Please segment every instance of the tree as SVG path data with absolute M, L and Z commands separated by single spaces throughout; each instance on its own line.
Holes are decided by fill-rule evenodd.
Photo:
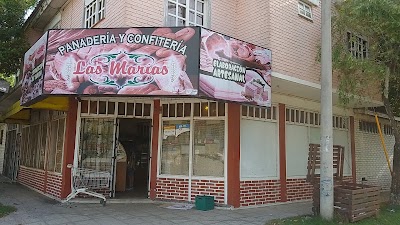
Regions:
M 392 127 L 395 139 L 393 162 L 393 169 L 391 189 L 391 204 L 400 204 L 400 130 L 395 120 L 395 116 L 400 114 L 400 1 L 396 0 L 343 0 L 335 6 L 335 15 L 333 21 L 333 69 L 339 73 L 339 96 L 342 102 L 346 104 L 357 96 L 364 96 L 372 90 L 377 90 L 382 97 L 384 105 Z M 355 47 L 356 51 L 348 50 Z
M 26 40 L 23 27 L 25 20 L 25 16 L 28 9 L 34 5 L 35 1 L 33 0 L 0 0 L 0 73 L 4 76 L 8 77 L 16 73 L 21 66 L 23 56 L 29 47 Z

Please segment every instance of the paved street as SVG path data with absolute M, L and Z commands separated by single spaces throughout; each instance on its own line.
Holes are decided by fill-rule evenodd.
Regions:
M 102 225 L 151 224 L 164 225 L 177 224 L 181 225 L 186 224 L 227 224 L 232 225 L 239 224 L 260 225 L 271 219 L 281 218 L 307 214 L 311 213 L 311 202 L 270 206 L 261 208 L 232 210 L 224 209 L 218 209 L 204 212 L 193 209 L 189 210 L 178 210 L 164 208 L 168 205 L 172 205 L 172 203 L 162 203 L 164 202 L 134 204 L 110 203 L 104 207 L 99 204 L 85 204 L 79 203 L 63 204 L 45 197 L 21 185 L 5 182 L 3 177 L 0 181 L 0 202 L 7 205 L 12 205 L 18 208 L 17 212 L 0 219 L 0 225 L 40 225 L 44 224 L 48 225 L 55 224 L 82 225 Z

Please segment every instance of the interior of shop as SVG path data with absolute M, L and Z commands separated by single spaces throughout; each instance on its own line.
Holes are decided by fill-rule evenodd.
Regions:
M 115 188 L 116 192 L 116 198 L 148 198 L 148 186 L 149 164 L 150 145 L 151 137 L 151 120 L 141 119 L 119 119 L 119 127 L 118 138 L 119 144 L 117 150 L 116 184 Z

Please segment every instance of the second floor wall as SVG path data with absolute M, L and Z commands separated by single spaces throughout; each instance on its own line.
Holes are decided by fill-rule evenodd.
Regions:
M 221 33 L 258 45 L 272 49 L 273 71 L 286 76 L 318 84 L 320 83 L 320 64 L 316 61 L 320 42 L 320 29 L 321 23 L 320 18 L 321 12 L 319 3 L 311 4 L 314 0 L 264 0 L 157 0 L 147 1 L 137 0 L 68 0 L 61 8 L 59 12 L 59 22 L 49 19 L 49 24 L 57 24 L 57 28 L 78 28 L 87 27 L 88 18 L 87 17 L 89 5 L 95 3 L 94 11 L 102 7 L 102 14 L 95 16 L 91 23 L 92 27 L 100 28 L 111 27 L 146 27 L 180 25 L 201 25 Z M 312 14 L 302 14 L 302 4 L 306 4 L 309 8 L 304 9 Z M 334 78 L 334 86 L 337 86 L 337 78 Z

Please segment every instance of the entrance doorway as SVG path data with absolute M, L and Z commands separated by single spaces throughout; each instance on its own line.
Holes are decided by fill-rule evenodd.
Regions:
M 116 170 L 115 181 L 115 198 L 148 198 L 149 182 L 149 160 L 151 136 L 151 120 L 147 119 L 118 119 L 117 144 Z

